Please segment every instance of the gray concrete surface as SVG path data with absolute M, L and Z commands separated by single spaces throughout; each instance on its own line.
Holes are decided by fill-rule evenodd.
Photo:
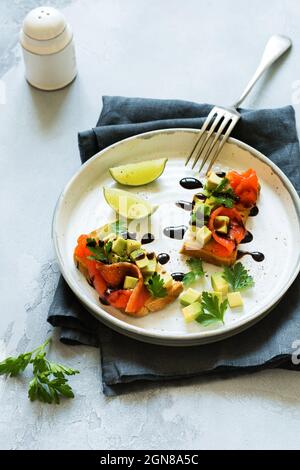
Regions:
M 300 13 L 298 0 L 185 0 L 99 0 L 53 1 L 49 3 L 62 7 L 74 30 L 77 49 L 79 76 L 72 86 L 59 92 L 45 93 L 30 88 L 24 80 L 20 51 L 16 44 L 21 19 L 27 10 L 42 2 L 36 1 L 0 0 L 0 65 L 1 69 L 0 140 L 0 208 L 1 220 L 0 243 L 3 270 L 0 274 L 0 359 L 40 344 L 51 331 L 45 319 L 59 273 L 51 244 L 50 229 L 53 210 L 60 191 L 79 165 L 76 132 L 93 126 L 98 116 L 102 94 L 134 95 L 156 97 L 173 97 L 224 104 L 232 101 L 241 90 L 255 68 L 262 49 L 269 35 L 278 32 L 291 36 L 295 45 L 292 52 L 264 78 L 246 104 L 255 107 L 271 107 L 293 103 L 299 118 L 300 42 Z M 0 378 L 0 449 L 7 449 L 191 448 L 226 449 L 299 448 L 300 405 L 299 400 L 300 374 L 294 372 L 270 371 L 225 380 L 205 379 L 173 385 L 156 385 L 144 391 L 108 400 L 102 395 L 99 352 L 91 348 L 62 346 L 55 335 L 50 355 L 79 369 L 82 373 L 71 380 L 77 397 L 56 407 L 28 402 L 23 378 L 11 379 Z

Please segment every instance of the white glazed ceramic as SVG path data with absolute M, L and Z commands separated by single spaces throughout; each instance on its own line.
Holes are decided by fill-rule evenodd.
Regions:
M 22 47 L 24 60 L 26 77 L 29 83 L 40 89 L 49 91 L 62 88 L 69 84 L 75 77 L 77 72 L 76 67 L 75 50 L 72 31 L 61 12 L 51 7 L 45 6 L 41 6 L 30 11 L 24 19 L 22 28 L 20 34 L 20 43 Z
M 77 238 L 80 234 L 89 232 L 115 217 L 105 201 L 102 192 L 102 186 L 115 186 L 108 172 L 109 167 L 131 162 L 165 157 L 169 159 L 164 173 L 155 183 L 139 188 L 124 188 L 139 194 L 160 206 L 151 219 L 152 227 L 143 227 L 144 231 L 153 231 L 156 237 L 155 242 L 146 247 L 157 252 L 168 252 L 172 258 L 165 268 L 170 272 L 181 271 L 186 272 L 187 268 L 184 257 L 178 254 L 182 241 L 166 239 L 161 230 L 168 225 L 188 224 L 189 214 L 175 206 L 176 199 L 191 200 L 195 191 L 182 189 L 178 181 L 185 176 L 197 176 L 195 172 L 184 167 L 184 162 L 198 132 L 192 129 L 174 129 L 150 132 L 119 142 L 96 155 L 82 166 L 66 187 L 61 195 L 56 208 L 53 223 L 53 242 L 62 273 L 71 288 L 88 310 L 102 322 L 119 332 L 140 340 L 157 344 L 183 346 L 201 344 L 217 341 L 235 334 L 249 327 L 261 319 L 276 305 L 295 279 L 300 269 L 300 204 L 298 195 L 286 176 L 266 157 L 254 149 L 234 139 L 229 140 L 215 166 L 216 170 L 235 169 L 242 172 L 250 167 L 256 169 L 261 185 L 261 195 L 258 203 L 260 211 L 258 216 L 248 219 L 247 228 L 254 234 L 254 240 L 243 248 L 252 251 L 259 251 L 265 253 L 265 261 L 259 264 L 248 257 L 243 258 L 243 262 L 255 279 L 255 287 L 243 294 L 245 304 L 243 309 L 228 310 L 224 325 L 220 324 L 206 328 L 196 323 L 184 324 L 178 300 L 162 311 L 137 319 L 123 314 L 111 307 L 102 306 L 95 291 L 76 268 L 73 259 L 73 252 Z M 196 288 L 210 290 L 209 277 L 195 284 Z M 205 263 L 205 270 L 210 274 L 222 269 Z M 136 230 L 133 224 L 129 230 Z

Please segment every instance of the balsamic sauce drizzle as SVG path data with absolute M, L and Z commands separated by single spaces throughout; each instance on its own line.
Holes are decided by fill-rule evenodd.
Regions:
M 149 233 L 146 233 L 141 239 L 141 244 L 143 245 L 148 244 L 154 242 L 155 238 L 153 234 Z
M 185 189 L 191 190 L 196 189 L 203 188 L 203 184 L 198 179 L 191 177 L 186 177 L 180 180 L 180 185 Z
M 193 203 L 191 202 L 180 200 L 176 202 L 175 205 L 180 208 L 190 212 L 193 208 Z
M 165 253 L 161 253 L 157 255 L 157 260 L 159 264 L 164 265 L 170 260 L 170 258 L 169 254 Z
M 250 243 L 253 239 L 253 234 L 251 232 L 247 231 L 245 236 L 243 240 L 239 243 L 243 244 Z
M 177 281 L 182 282 L 185 275 L 186 274 L 179 272 L 175 272 L 177 273 L 172 273 L 171 275 L 174 280 Z
M 179 226 L 172 226 L 164 228 L 163 232 L 165 236 L 170 237 L 168 238 L 179 240 L 183 240 L 185 234 L 188 228 L 187 226 L 183 225 Z
M 254 217 L 258 215 L 259 211 L 259 208 L 256 206 L 255 206 L 251 208 L 249 215 L 250 217 Z
M 259 252 L 250 252 L 238 251 L 237 255 L 237 259 L 241 259 L 243 257 L 247 255 L 250 255 L 254 261 L 259 262 L 260 262 L 264 261 L 265 257 L 265 256 L 263 253 Z

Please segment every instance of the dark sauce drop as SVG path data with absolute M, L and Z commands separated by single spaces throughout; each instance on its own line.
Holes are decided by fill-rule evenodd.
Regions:
M 183 279 L 185 275 L 186 274 L 179 272 L 175 272 L 177 273 L 173 273 L 171 274 L 172 278 L 176 281 L 180 281 L 179 282 L 183 281 Z
M 245 236 L 243 240 L 240 243 L 244 244 L 249 243 L 253 240 L 253 236 L 251 232 L 247 231 Z
M 220 172 L 216 173 L 217 176 L 221 178 L 223 178 L 227 175 L 226 174 L 225 172 Z
M 136 256 L 135 260 L 138 261 L 144 259 L 146 255 L 145 254 L 144 252 L 140 252 L 142 253 L 140 254 L 137 256 Z
M 264 261 L 265 257 L 263 253 L 259 252 L 250 252 L 238 251 L 237 258 L 237 259 L 241 259 L 243 257 L 247 255 L 250 255 L 254 261 L 259 262 L 260 262 Z
M 259 211 L 258 207 L 256 206 L 255 206 L 251 208 L 249 215 L 250 217 L 254 217 L 258 215 Z
M 159 255 L 158 253 L 157 259 L 158 263 L 162 265 L 165 265 L 170 259 L 170 258 L 169 254 L 165 253 L 160 253 Z
M 185 189 L 191 190 L 201 188 L 203 187 L 203 185 L 198 179 L 190 177 L 187 177 L 180 180 L 180 185 Z
M 164 235 L 172 239 L 182 240 L 188 228 L 187 226 L 182 225 L 180 226 L 174 226 L 166 227 L 163 231 Z
M 152 243 L 155 239 L 154 235 L 150 233 L 148 233 L 144 235 L 143 236 L 141 240 L 141 244 L 143 245 L 147 244 Z
M 108 301 L 105 297 L 100 296 L 99 299 L 100 303 L 104 305 L 110 305 Z
M 94 283 L 92 278 L 91 280 L 88 276 L 87 280 L 88 284 L 92 287 L 94 287 Z
M 207 196 L 203 195 L 205 194 L 198 193 L 200 194 L 196 194 L 194 197 L 194 198 L 204 201 L 207 199 Z
M 192 211 L 193 207 L 193 203 L 191 202 L 180 200 L 175 203 L 176 206 L 187 211 Z

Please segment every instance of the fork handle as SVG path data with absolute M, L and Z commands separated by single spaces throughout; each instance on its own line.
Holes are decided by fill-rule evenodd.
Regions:
M 273 35 L 269 40 L 266 46 L 260 63 L 253 77 L 248 84 L 245 90 L 237 102 L 232 106 L 237 109 L 244 100 L 248 95 L 256 83 L 265 71 L 276 61 L 290 48 L 292 44 L 291 40 L 287 37 L 280 35 Z

